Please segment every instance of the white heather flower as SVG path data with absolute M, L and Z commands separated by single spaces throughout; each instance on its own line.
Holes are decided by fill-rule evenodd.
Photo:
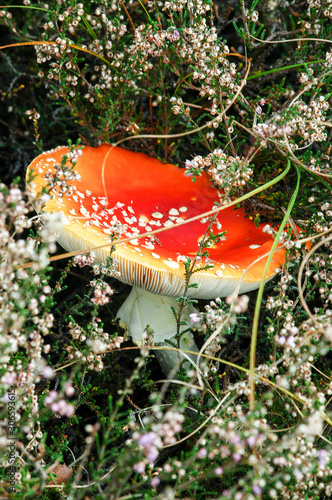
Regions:
M 251 17 L 251 21 L 254 23 L 258 21 L 259 15 L 257 11 L 253 11 Z
M 42 371 L 42 374 L 45 379 L 49 379 L 53 378 L 54 374 L 54 372 L 52 368 L 48 366 L 45 366 Z
M 48 243 L 54 243 L 58 237 L 58 233 L 64 225 L 66 219 L 62 214 L 56 213 L 49 213 L 45 212 L 42 216 L 43 228 L 41 232 L 41 235 L 44 241 Z
M 322 434 L 323 428 L 323 421 L 319 411 L 316 411 L 316 412 L 309 416 L 307 422 L 307 424 L 303 424 L 299 425 L 298 429 L 299 435 L 303 434 L 309 436 L 314 436 Z
M 109 345 L 101 340 L 99 339 L 88 339 L 86 343 L 90 346 L 92 351 L 95 353 L 101 353 L 106 352 L 109 347 Z
M 332 343 L 332 326 L 330 326 L 332 325 L 328 326 L 324 332 L 325 336 L 328 341 Z

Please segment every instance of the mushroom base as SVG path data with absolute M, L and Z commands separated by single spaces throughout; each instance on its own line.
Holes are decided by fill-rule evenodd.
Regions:
M 117 317 L 125 324 L 130 335 L 134 343 L 141 346 L 143 342 L 143 333 L 148 325 L 154 332 L 153 339 L 155 345 L 160 346 L 171 347 L 165 340 L 169 340 L 176 343 L 175 337 L 177 327 L 175 318 L 172 309 L 179 310 L 179 305 L 175 297 L 157 295 L 138 287 L 133 287 L 128 297 L 117 313 Z M 165 349 L 154 350 L 163 372 L 167 375 L 186 358 L 196 363 L 197 356 L 193 354 L 179 354 L 178 352 Z M 188 332 L 181 337 L 179 348 L 198 352 L 192 333 Z M 181 317 L 181 321 L 185 321 L 189 327 L 190 323 L 190 314 L 199 312 L 190 304 L 184 308 Z

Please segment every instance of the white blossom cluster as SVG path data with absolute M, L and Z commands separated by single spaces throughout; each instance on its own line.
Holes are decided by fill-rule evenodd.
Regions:
M 310 8 L 315 10 L 320 9 L 318 10 L 322 9 L 322 12 L 324 16 L 330 18 L 328 19 L 332 19 L 332 4 L 331 0 L 307 0 L 308 6 Z
M 38 64 L 42 64 L 50 61 L 53 59 L 58 59 L 61 54 L 68 53 L 70 50 L 70 48 L 67 48 L 68 41 L 59 37 L 55 40 L 55 44 L 40 44 L 35 46 L 36 55 L 37 59 L 36 59 Z M 57 72 L 57 66 L 54 62 L 52 65 L 52 69 L 48 74 L 49 80 L 52 80 Z M 38 74 L 40 78 L 44 76 L 44 73 L 41 69 Z
M 116 1 L 106 6 L 97 4 L 88 15 L 82 3 L 66 8 L 65 2 L 59 1 L 58 19 L 45 23 L 43 38 L 49 40 L 53 32 L 59 35 L 51 43 L 36 45 L 37 61 L 40 66 L 39 77 L 44 78 L 47 83 L 48 92 L 55 98 L 62 97 L 69 103 L 76 97 L 82 98 L 98 107 L 107 95 L 112 95 L 115 89 L 127 88 L 127 100 L 136 106 L 136 96 L 146 92 L 147 75 L 154 74 L 159 64 L 167 65 L 176 78 L 180 77 L 179 66 L 183 67 L 191 76 L 184 86 L 198 92 L 200 96 L 215 101 L 210 114 L 218 113 L 215 119 L 208 123 L 209 128 L 219 128 L 223 114 L 216 110 L 217 102 L 227 105 L 231 102 L 229 92 L 233 93 L 238 92 L 245 82 L 238 81 L 238 74 L 235 62 L 229 62 L 228 55 L 230 51 L 206 16 L 212 9 L 211 2 L 204 0 L 173 0 L 165 2 L 147 2 L 147 8 L 154 12 L 158 7 L 164 12 L 163 21 L 158 27 L 149 23 L 145 24 L 131 24 L 123 13 L 123 2 Z M 73 46 L 84 21 L 94 34 L 92 41 L 80 47 L 104 60 L 95 57 L 96 61 L 87 74 L 82 71 L 77 61 L 77 50 Z M 122 116 L 119 128 L 135 134 L 140 130 L 139 124 Z M 165 105 L 166 94 L 154 89 L 150 94 L 153 98 L 152 106 Z M 184 11 L 189 11 L 191 19 L 189 25 L 180 23 L 177 16 Z M 174 58 L 180 61 L 174 66 Z M 213 132 L 208 132 L 212 139 Z
M 95 254 L 92 250 L 89 254 L 78 255 L 74 257 L 73 262 L 73 267 L 78 266 L 81 268 L 89 265 L 89 266 L 93 264 L 95 260 Z
M 290 108 L 293 113 L 296 109 L 296 115 L 288 118 L 281 116 L 278 112 L 274 113 L 267 122 L 258 123 L 253 126 L 253 131 L 260 137 L 265 140 L 271 138 L 278 138 L 282 143 L 284 136 L 291 137 L 297 136 L 297 140 L 290 143 L 292 149 L 297 149 L 303 144 L 308 145 L 314 142 L 321 142 L 325 140 L 327 136 L 326 129 L 326 125 L 324 117 L 329 108 L 329 103 L 322 95 L 316 99 L 312 99 L 309 104 L 300 100 L 295 102 Z M 307 74 L 302 74 L 302 83 L 305 83 L 308 76 Z M 310 85 L 315 84 L 311 81 Z
M 0 184 L 0 272 L 1 283 L 0 292 L 0 329 L 2 333 L 0 337 L 1 349 L 0 358 L 2 367 L 9 363 L 9 353 L 16 353 L 21 347 L 31 356 L 31 360 L 40 360 L 43 351 L 50 349 L 43 344 L 43 336 L 48 333 L 53 324 L 53 316 L 47 312 L 42 313 L 42 305 L 51 291 L 49 286 L 43 283 L 38 271 L 44 269 L 49 263 L 48 254 L 49 248 L 45 246 L 39 249 L 38 241 L 31 238 L 18 237 L 25 229 L 30 228 L 32 224 L 28 217 L 32 201 L 29 193 L 23 192 L 17 187 L 8 188 Z M 29 311 L 29 316 L 33 326 L 30 330 L 29 338 L 23 331 L 23 327 L 26 323 L 27 319 L 26 311 Z M 32 290 L 27 292 L 24 287 L 31 279 L 38 290 L 37 297 Z M 20 267 L 27 261 L 31 261 L 33 270 L 38 272 L 31 277 L 31 272 Z M 44 232 L 47 237 L 52 230 L 45 227 Z M 48 247 L 52 247 L 51 241 Z
M 205 311 L 203 317 L 203 322 L 202 327 L 209 328 L 213 330 L 217 329 L 219 326 L 225 322 L 227 313 L 224 311 L 222 302 L 220 298 L 216 298 L 214 301 L 210 301 L 210 304 L 205 306 Z
M 43 273 L 45 268 L 49 263 L 48 255 L 53 246 L 53 230 L 46 223 L 42 231 L 46 242 L 42 247 L 37 237 L 33 239 L 23 232 L 32 227 L 32 220 L 29 216 L 35 201 L 29 190 L 24 191 L 15 186 L 8 188 L 0 183 L 0 333 L 0 364 L 3 371 L 1 378 L 2 388 L 15 388 L 15 393 L 21 404 L 16 410 L 15 419 L 18 424 L 26 410 L 30 416 L 25 422 L 28 436 L 27 450 L 38 452 L 43 435 L 40 430 L 39 411 L 39 398 L 35 384 L 52 377 L 52 369 L 47 366 L 45 358 L 51 347 L 45 340 L 45 336 L 49 334 L 54 324 L 54 318 L 47 305 L 52 292 Z M 30 263 L 32 267 L 25 269 L 25 263 Z M 8 395 L 5 394 L 3 401 L 8 402 Z M 28 360 L 27 364 L 22 362 Z
M 108 296 L 113 295 L 114 291 L 107 283 L 101 280 L 94 280 L 90 282 L 90 285 L 94 288 L 93 297 L 91 300 L 93 304 L 99 305 L 103 305 L 109 303 L 110 299 Z
M 73 181 L 80 181 L 80 175 L 74 170 L 74 166 L 77 160 L 77 157 L 82 154 L 82 150 L 74 150 L 68 152 L 66 156 L 69 161 L 69 165 L 66 163 L 60 164 L 56 163 L 52 165 L 54 170 L 47 171 L 44 176 L 47 181 L 47 187 L 49 188 L 51 195 L 54 191 L 58 197 L 69 196 L 73 195 Z
M 193 1 L 185 0 L 180 2 L 176 1 L 163 2 L 163 10 L 167 11 L 172 21 L 172 12 L 179 11 L 192 4 L 193 13 L 192 26 L 188 27 L 173 26 L 157 32 L 150 26 L 141 25 L 136 28 L 134 36 L 134 44 L 128 48 L 128 56 L 132 57 L 135 53 L 133 64 L 137 65 L 138 59 L 141 67 L 136 69 L 143 76 L 145 71 L 153 69 L 153 58 L 162 58 L 163 64 L 171 64 L 172 53 L 176 50 L 177 56 L 181 58 L 186 65 L 193 65 L 195 69 L 192 75 L 193 82 L 191 88 L 198 90 L 201 97 L 206 96 L 210 99 L 220 95 L 221 90 L 226 88 L 236 92 L 240 86 L 234 82 L 237 76 L 236 65 L 228 61 L 227 56 L 229 49 L 225 43 L 220 40 L 215 27 L 209 27 L 205 17 L 201 18 L 200 12 L 204 13 L 212 8 L 209 3 L 198 0 Z
M 86 363 L 89 370 L 103 371 L 102 370 L 104 366 L 102 359 L 103 355 L 111 350 L 120 348 L 124 338 L 120 336 L 112 337 L 99 325 L 100 321 L 98 318 L 94 318 L 91 322 L 89 331 L 78 324 L 77 323 L 69 322 L 69 333 L 75 345 L 70 345 L 66 348 L 68 353 L 68 358 L 72 360 L 76 359 Z
M 229 155 L 220 149 L 215 149 L 214 151 L 205 157 L 198 155 L 191 159 L 185 161 L 185 166 L 186 170 L 185 175 L 194 177 L 201 174 L 204 169 L 208 171 L 216 185 L 222 188 L 225 193 L 228 194 L 232 187 L 242 187 L 246 184 L 253 174 L 253 170 L 248 165 L 247 160 L 243 157 Z
M 98 6 L 93 13 L 84 15 L 84 5 L 80 3 L 63 11 L 59 10 L 57 22 L 62 26 L 62 33 L 68 30 L 70 36 L 74 36 L 82 23 L 83 15 L 94 32 L 105 31 L 107 40 L 104 44 L 97 36 L 87 45 L 82 45 L 82 49 L 110 59 L 110 65 L 102 64 L 96 64 L 89 83 L 84 77 L 79 70 L 76 60 L 75 50 L 71 46 L 74 42 L 63 35 L 55 39 L 55 43 L 36 45 L 37 63 L 42 64 L 49 63 L 49 70 L 40 69 L 39 77 L 45 77 L 49 81 L 55 81 L 59 83 L 59 95 L 63 95 L 63 84 L 61 78 L 61 72 L 64 66 L 67 71 L 65 82 L 72 87 L 68 94 L 72 98 L 76 95 L 79 82 L 84 84 L 89 90 L 83 96 L 89 101 L 93 103 L 97 98 L 100 91 L 119 85 L 124 81 L 124 77 L 119 70 L 123 63 L 124 53 L 112 51 L 112 44 L 126 33 L 127 29 L 126 25 L 113 20 L 114 14 L 119 8 L 119 2 L 114 2 L 111 6 L 107 8 L 108 16 L 103 8 Z M 52 20 L 44 25 L 45 37 L 56 28 L 56 24 Z M 62 56 L 67 56 L 67 62 L 59 61 Z M 57 4 L 66 4 L 60 0 Z M 53 89 L 50 93 L 56 94 Z
M 207 170 L 218 187 L 219 186 L 228 194 L 232 187 L 244 187 L 253 174 L 253 170 L 248 165 L 247 160 L 243 157 L 229 155 L 219 149 L 212 152 L 212 166 Z

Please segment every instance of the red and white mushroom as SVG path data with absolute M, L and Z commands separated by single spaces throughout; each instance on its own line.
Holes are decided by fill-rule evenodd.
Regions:
M 112 256 L 116 261 L 120 280 L 133 286 L 132 291 L 118 313 L 118 317 L 125 323 L 134 342 L 141 343 L 144 330 L 148 324 L 154 331 L 154 342 L 158 344 L 175 336 L 176 326 L 171 306 L 178 310 L 177 298 L 184 292 L 184 262 L 195 257 L 210 220 L 199 218 L 187 224 L 175 225 L 215 208 L 223 194 L 210 182 L 208 174 L 204 173 L 193 182 L 184 174 L 184 170 L 170 164 L 165 164 L 144 154 L 105 144 L 96 148 L 84 147 L 75 167 L 81 179 L 67 182 L 73 186 L 72 195 L 59 197 L 55 188 L 52 198 L 42 207 L 45 212 L 58 212 L 64 215 L 64 222 L 56 241 L 67 251 L 83 250 L 106 244 L 114 234 L 119 239 L 131 238 L 124 243 L 118 242 Z M 258 288 L 261 282 L 267 257 L 253 263 L 272 248 L 273 239 L 247 217 L 243 209 L 227 208 L 217 214 L 212 230 L 215 235 L 226 232 L 222 238 L 208 248 L 208 260 L 203 256 L 196 265 L 203 268 L 208 262 L 212 268 L 195 272 L 192 278 L 198 288 L 188 288 L 187 296 L 196 298 L 209 299 L 231 295 L 235 290 L 242 275 L 249 268 L 240 285 L 239 292 L 244 293 Z M 47 182 L 48 172 L 54 172 L 54 164 L 61 164 L 62 156 L 68 154 L 68 147 L 59 147 L 37 157 L 28 168 L 28 174 L 35 173 L 32 190 L 39 194 Z M 285 259 L 285 250 L 280 249 L 275 252 L 266 279 L 272 278 Z M 95 250 L 96 262 L 105 262 L 110 253 L 109 246 Z M 183 312 L 183 320 L 187 321 L 194 308 L 190 306 Z M 155 235 L 148 233 L 163 228 L 168 229 Z M 186 336 L 187 342 L 191 343 L 191 336 Z

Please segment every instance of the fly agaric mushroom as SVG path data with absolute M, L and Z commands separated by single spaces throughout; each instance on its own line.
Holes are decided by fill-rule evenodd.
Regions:
M 71 196 L 58 196 L 57 190 L 53 190 L 53 196 L 44 206 L 43 210 L 47 212 L 58 212 L 64 215 L 64 222 L 56 241 L 67 251 L 83 250 L 107 244 L 110 240 L 110 235 L 116 235 L 120 239 L 131 238 L 123 243 L 118 243 L 112 256 L 116 261 L 120 280 L 133 286 L 131 293 L 118 312 L 118 316 L 126 325 L 130 335 L 136 344 L 142 343 L 144 330 L 148 324 L 154 332 L 154 344 L 162 344 L 167 339 L 174 339 L 176 324 L 172 308 L 179 309 L 177 299 L 184 291 L 184 262 L 195 258 L 202 238 L 209 224 L 208 218 L 199 218 L 188 224 L 172 227 L 176 224 L 209 211 L 219 203 L 222 193 L 210 182 L 208 174 L 204 173 L 193 182 L 184 174 L 184 170 L 170 164 L 165 164 L 144 154 L 105 144 L 96 148 L 84 147 L 75 167 L 81 180 L 67 181 L 73 188 Z M 191 281 L 198 285 L 187 290 L 187 297 L 210 299 L 232 295 L 244 273 L 249 268 L 240 285 L 239 293 L 244 293 L 258 288 L 261 282 L 267 256 L 253 264 L 261 256 L 269 252 L 274 240 L 247 217 L 243 209 L 226 208 L 217 215 L 211 231 L 215 235 L 225 233 L 221 240 L 211 241 L 207 257 L 198 258 L 197 267 L 204 268 L 208 263 L 211 267 L 194 273 Z M 40 193 L 55 165 L 59 165 L 64 155 L 68 155 L 68 147 L 59 147 L 37 157 L 28 168 L 27 176 L 35 174 L 32 187 L 34 194 Z M 178 359 L 177 353 L 158 350 L 157 355 L 166 373 Z M 267 279 L 272 278 L 285 259 L 285 250 L 280 249 L 275 252 L 267 274 Z M 95 249 L 96 262 L 105 263 L 110 253 L 109 247 Z M 186 334 L 180 347 L 196 348 L 191 334 Z M 182 320 L 189 322 L 189 315 L 196 310 L 190 305 L 182 312 Z M 151 232 L 162 228 L 169 229 L 154 236 Z

